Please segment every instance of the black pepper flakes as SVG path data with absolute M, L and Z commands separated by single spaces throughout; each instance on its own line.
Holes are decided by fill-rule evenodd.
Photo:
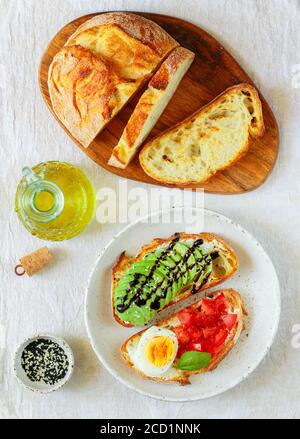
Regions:
M 69 364 L 68 358 L 63 348 L 49 339 L 44 338 L 40 338 L 29 343 L 24 349 L 21 356 L 21 365 L 30 381 L 44 383 L 49 385 L 53 385 L 55 384 L 66 376 L 68 370 Z

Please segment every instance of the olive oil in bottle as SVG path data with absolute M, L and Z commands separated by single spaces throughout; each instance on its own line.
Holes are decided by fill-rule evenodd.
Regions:
M 91 220 L 94 215 L 95 205 L 95 196 L 93 187 L 86 175 L 78 168 L 67 163 L 54 161 L 42 163 L 31 169 L 27 167 L 23 168 L 23 177 L 17 189 L 15 204 L 15 209 L 19 218 L 27 230 L 34 235 L 42 239 L 57 241 L 69 239 L 81 233 Z

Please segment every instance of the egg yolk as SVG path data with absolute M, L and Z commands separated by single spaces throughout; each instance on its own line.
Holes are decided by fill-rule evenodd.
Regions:
M 150 340 L 147 344 L 145 348 L 145 355 L 148 362 L 156 367 L 163 367 L 169 362 L 172 357 L 174 353 L 175 347 L 174 343 L 172 339 L 165 336 L 156 336 Z

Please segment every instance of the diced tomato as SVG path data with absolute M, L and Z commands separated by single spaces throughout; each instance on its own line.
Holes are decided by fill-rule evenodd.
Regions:
M 219 317 L 218 314 L 204 315 L 201 313 L 197 318 L 198 325 L 203 328 L 208 327 L 213 327 L 217 325 L 219 321 Z
M 221 316 L 221 320 L 222 320 L 226 327 L 229 331 L 233 328 L 237 320 L 237 314 L 226 314 Z
M 177 316 L 181 322 L 184 326 L 191 326 L 193 322 L 193 321 L 197 315 L 197 311 L 196 311 L 192 308 L 188 308 L 190 309 L 184 309 L 177 314 Z
M 214 339 L 212 338 L 208 338 L 204 340 L 203 339 L 202 346 L 203 352 L 207 352 L 212 353 L 214 349 Z
M 194 342 L 189 344 L 191 345 L 190 346 L 191 350 L 202 352 L 202 345 L 199 341 L 198 343 Z
M 191 329 L 190 336 L 191 340 L 195 342 L 198 341 L 198 340 L 203 338 L 203 330 L 200 328 L 194 328 L 196 329 Z
M 204 338 L 208 338 L 213 336 L 213 337 L 219 332 L 219 328 L 217 327 L 206 327 L 208 328 L 203 328 L 203 330 L 202 330 Z
M 237 320 L 237 314 L 228 314 L 228 304 L 224 295 L 225 294 L 221 294 L 214 299 L 204 298 L 201 301 L 201 309 L 196 309 L 192 307 L 180 311 L 177 315 L 181 324 L 174 330 L 178 339 L 178 350 L 177 355 L 178 359 L 184 353 L 192 350 L 202 352 L 209 352 L 213 356 L 217 355 L 224 347 L 225 342 L 230 330 L 233 328 Z
M 195 319 L 195 323 L 194 321 L 195 326 L 201 328 L 206 326 L 206 319 L 207 317 L 203 312 L 199 311 Z
M 217 355 L 224 347 L 224 343 L 219 346 L 215 346 L 210 352 L 212 356 L 213 357 Z
M 209 315 L 216 314 L 216 308 L 214 305 L 214 301 L 204 298 L 201 301 L 201 310 L 204 314 Z
M 219 346 L 224 343 L 228 335 L 228 331 L 225 329 L 220 329 L 220 330 L 215 336 L 215 345 L 218 346 Z
M 223 293 L 222 293 L 218 295 L 213 301 L 216 306 L 217 306 L 222 303 L 226 302 L 226 299 Z
M 222 293 L 218 295 L 216 299 L 216 300 L 219 299 L 219 300 L 222 299 L 223 301 L 227 301 L 225 297 L 224 293 Z
M 174 328 L 174 333 L 175 331 L 179 344 L 182 345 L 187 344 L 190 340 L 190 335 L 186 332 L 182 326 L 178 326 L 180 327 Z
M 225 312 L 227 308 L 227 303 L 224 294 L 222 293 L 213 300 L 211 300 L 207 298 L 203 298 L 201 302 L 201 309 L 206 315 L 219 314 Z
M 222 292 L 219 296 L 218 295 L 214 301 L 214 304 L 216 309 L 218 313 L 221 313 L 226 312 L 227 306 L 227 302 L 225 297 L 223 293 Z

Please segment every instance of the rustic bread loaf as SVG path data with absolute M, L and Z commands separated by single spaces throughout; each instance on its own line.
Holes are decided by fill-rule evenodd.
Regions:
M 118 12 L 102 14 L 93 18 L 80 26 L 54 58 L 50 66 L 48 76 L 48 87 L 53 108 L 57 116 L 69 131 L 72 136 L 86 148 L 96 136 L 133 95 L 149 78 L 172 49 L 178 46 L 177 42 L 155 23 L 137 15 L 129 13 Z

